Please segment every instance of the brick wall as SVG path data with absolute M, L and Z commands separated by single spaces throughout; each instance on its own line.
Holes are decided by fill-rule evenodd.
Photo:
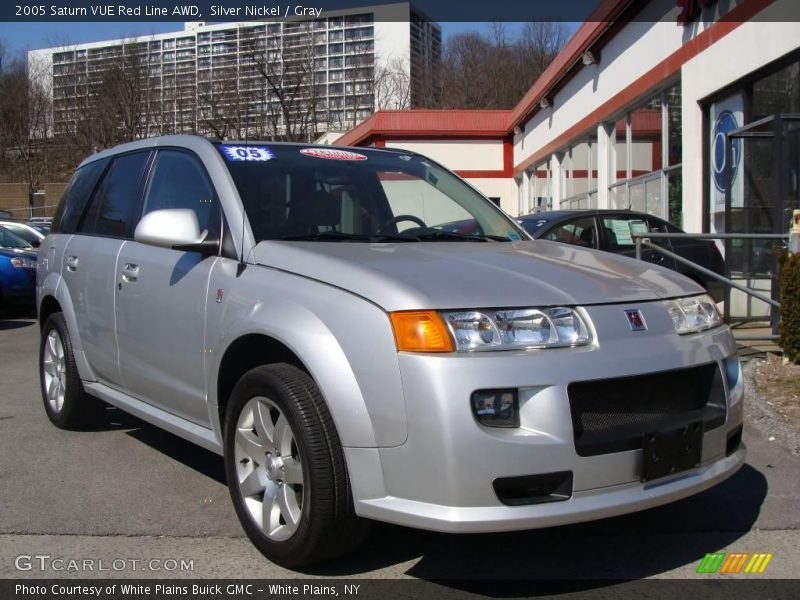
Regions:
M 10 212 L 14 218 L 25 219 L 31 217 L 29 190 L 28 184 L 22 183 L 0 183 L 0 210 Z M 45 183 L 43 188 L 33 195 L 33 216 L 53 216 L 57 205 L 68 183 Z M 45 193 L 37 193 L 42 191 Z

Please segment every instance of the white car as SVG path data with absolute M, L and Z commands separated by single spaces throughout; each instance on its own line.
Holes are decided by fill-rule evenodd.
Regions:
M 0 221 L 0 224 L 13 233 L 26 241 L 35 248 L 38 248 L 45 237 L 41 232 L 26 224 L 14 221 Z

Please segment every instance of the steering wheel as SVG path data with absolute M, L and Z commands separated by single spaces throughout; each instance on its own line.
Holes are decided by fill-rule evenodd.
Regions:
M 404 221 L 410 221 L 426 229 L 427 226 L 421 219 L 413 215 L 405 214 L 397 215 L 391 218 L 377 228 L 376 233 L 380 234 L 384 233 L 384 230 L 391 226 Z

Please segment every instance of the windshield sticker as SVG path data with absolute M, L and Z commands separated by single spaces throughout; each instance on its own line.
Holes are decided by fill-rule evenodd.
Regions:
M 512 231 L 510 233 L 509 231 L 507 236 L 510 240 L 514 241 L 518 241 L 521 240 L 521 236 L 517 233 Z
M 241 146 L 221 145 L 220 147 L 228 160 L 235 161 L 249 161 L 264 162 L 275 158 L 275 156 L 266 146 Z
M 299 150 L 301 154 L 312 157 L 331 160 L 356 161 L 360 161 L 367 160 L 367 156 L 357 153 L 349 151 L 325 148 L 306 148 Z

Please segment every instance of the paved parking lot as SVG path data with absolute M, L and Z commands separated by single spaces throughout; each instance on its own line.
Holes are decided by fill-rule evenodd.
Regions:
M 51 427 L 41 407 L 37 376 L 38 329 L 34 320 L 0 317 L 0 539 L 0 578 L 116 576 L 129 577 L 292 577 L 299 576 L 267 562 L 244 537 L 229 501 L 221 458 L 113 409 L 108 425 L 94 431 L 67 432 Z M 768 552 L 775 554 L 764 576 L 795 578 L 800 560 L 800 465 L 797 458 L 751 426 L 744 437 L 749 447 L 748 465 L 726 482 L 693 498 L 649 511 L 583 525 L 509 534 L 453 536 L 377 524 L 359 553 L 315 570 L 304 576 L 443 579 L 460 578 L 588 578 L 692 577 L 705 553 L 715 551 Z M 40 571 L 40 563 L 59 558 L 94 559 L 94 572 Z M 148 562 L 154 570 L 173 563 L 148 561 L 193 561 L 191 571 L 139 570 Z M 114 560 L 126 560 L 121 571 L 97 572 L 100 558 L 108 569 Z M 50 555 L 51 559 L 32 559 L 31 570 L 17 570 L 29 564 L 18 556 Z

